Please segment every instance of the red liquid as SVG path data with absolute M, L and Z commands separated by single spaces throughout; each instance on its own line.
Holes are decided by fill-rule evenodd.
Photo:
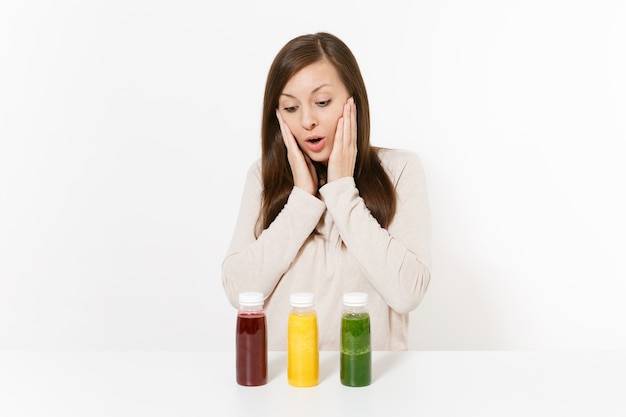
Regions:
M 266 320 L 264 312 L 239 312 L 237 320 L 236 349 L 236 374 L 238 384 L 246 386 L 257 386 L 267 384 L 267 349 L 266 326 Z

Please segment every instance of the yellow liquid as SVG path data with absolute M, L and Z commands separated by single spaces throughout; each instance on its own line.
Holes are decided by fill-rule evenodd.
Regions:
M 317 385 L 319 378 L 319 357 L 318 342 L 317 317 L 315 312 L 309 312 L 303 313 L 291 312 L 289 316 L 288 325 L 288 381 L 290 385 L 300 387 L 308 387 Z

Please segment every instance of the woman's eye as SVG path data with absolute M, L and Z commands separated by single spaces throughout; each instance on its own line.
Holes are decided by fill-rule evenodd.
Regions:
M 292 113 L 296 111 L 297 107 L 295 106 L 291 106 L 287 107 L 284 107 L 284 110 L 289 113 Z
M 319 101 L 317 102 L 318 106 L 323 107 L 327 106 L 330 102 L 331 101 L 330 99 L 328 100 Z

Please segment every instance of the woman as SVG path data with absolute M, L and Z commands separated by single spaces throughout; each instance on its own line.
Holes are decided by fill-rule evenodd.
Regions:
M 373 350 L 407 350 L 409 313 L 417 307 L 430 282 L 430 221 L 426 187 L 422 167 L 418 158 L 413 152 L 372 147 L 370 143 L 369 108 L 366 90 L 357 62 L 348 47 L 338 38 L 327 33 L 298 36 L 286 44 L 274 59 L 267 78 L 262 118 L 262 157 L 251 166 L 248 173 L 234 236 L 222 266 L 223 286 L 232 305 L 238 307 L 238 293 L 245 291 L 260 291 L 264 294 L 268 326 L 268 349 L 285 350 L 290 293 L 311 292 L 316 295 L 320 350 L 339 350 L 343 292 L 368 292 Z

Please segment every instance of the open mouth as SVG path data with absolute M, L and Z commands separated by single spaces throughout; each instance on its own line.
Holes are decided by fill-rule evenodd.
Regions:
M 308 149 L 313 152 L 318 152 L 324 149 L 325 143 L 325 138 L 321 136 L 312 136 L 314 135 L 307 137 L 305 140 L 305 144 Z

